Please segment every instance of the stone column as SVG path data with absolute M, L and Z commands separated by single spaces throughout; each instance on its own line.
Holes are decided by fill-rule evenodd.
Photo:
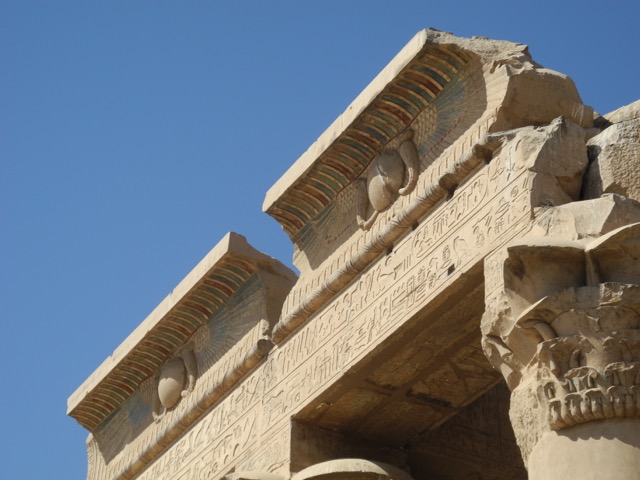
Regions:
M 510 417 L 530 478 L 534 480 L 599 479 L 639 479 L 640 472 L 640 223 L 622 227 L 594 240 L 562 240 L 557 237 L 530 238 L 508 246 L 492 260 L 503 283 L 487 299 L 486 312 L 482 321 L 483 347 L 492 364 L 503 373 L 511 391 Z
M 316 464 L 301 471 L 292 476 L 291 480 L 414 480 L 409 474 L 399 468 L 380 462 L 376 462 L 368 460 L 355 458 L 346 458 L 344 459 L 332 460 Z

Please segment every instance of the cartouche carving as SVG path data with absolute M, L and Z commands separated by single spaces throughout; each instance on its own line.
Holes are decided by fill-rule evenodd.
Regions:
M 181 399 L 187 396 L 194 390 L 197 374 L 197 362 L 192 346 L 189 346 L 179 355 L 166 362 L 158 374 L 157 381 L 157 386 L 153 401 L 153 417 L 156 422 L 160 421 L 167 411 L 175 407 Z
M 415 188 L 418 178 L 419 158 L 417 148 L 412 140 L 414 132 L 409 129 L 403 136 L 399 148 L 385 151 L 374 159 L 369 167 L 366 180 L 361 179 L 359 189 L 359 201 L 358 224 L 361 229 L 368 230 L 375 221 L 379 213 L 390 207 L 399 195 L 404 196 L 410 194 Z M 369 220 L 364 220 L 370 203 L 374 211 Z

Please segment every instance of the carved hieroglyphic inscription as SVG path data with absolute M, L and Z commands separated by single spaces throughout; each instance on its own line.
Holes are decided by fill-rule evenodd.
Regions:
M 289 419 L 284 418 L 280 425 L 275 427 L 269 436 L 264 436 L 257 442 L 250 445 L 238 460 L 236 467 L 236 471 L 264 471 L 272 473 L 282 472 L 283 475 L 289 475 L 288 466 L 291 456 L 291 428 Z
M 307 412 L 317 410 L 317 421 L 338 410 L 331 397 L 353 409 L 380 401 L 362 419 L 356 434 L 377 442 L 382 431 L 391 444 L 404 445 L 437 422 L 416 407 L 429 402 L 449 414 L 488 387 L 496 378 L 486 372 L 476 336 L 461 334 L 450 321 L 468 303 L 482 309 L 480 268 L 484 258 L 488 299 L 500 294 L 504 258 L 492 253 L 514 238 L 530 233 L 543 210 L 578 200 L 586 163 L 585 128 L 592 126 L 591 109 L 583 106 L 571 79 L 533 63 L 524 45 L 478 38 L 460 39 L 431 29 L 420 34 L 266 196 L 265 209 L 279 221 L 295 245 L 294 262 L 302 274 L 292 291 L 293 276 L 275 272 L 273 262 L 229 237 L 228 246 L 238 254 L 217 266 L 208 264 L 206 276 L 192 275 L 176 300 L 168 302 L 164 312 L 143 326 L 152 326 L 152 336 L 142 328 L 117 358 L 118 369 L 96 377 L 98 388 L 71 410 L 93 434 L 89 441 L 90 479 L 212 479 L 258 471 L 288 476 L 292 454 L 290 420 L 308 421 Z M 548 413 L 553 425 L 575 421 L 588 401 L 573 394 L 607 383 L 590 407 L 604 411 L 601 396 L 618 394 L 611 408 L 640 409 L 627 398 L 637 398 L 634 359 L 602 364 L 598 376 L 589 370 L 588 345 L 576 339 L 568 355 L 569 369 L 560 374 L 552 370 L 551 353 L 541 361 L 551 373 L 542 391 L 550 405 L 561 405 Z M 439 330 L 436 340 L 445 340 L 441 326 L 447 324 L 457 342 L 443 349 L 452 359 L 443 361 L 422 342 L 412 346 L 420 352 L 419 373 L 406 382 L 404 392 L 370 381 L 377 362 L 391 357 L 403 368 L 396 346 L 424 326 L 424 337 Z M 269 283 L 263 291 L 251 290 L 255 272 L 289 281 Z M 517 326 L 546 340 L 547 329 L 535 318 Z M 396 421 L 405 434 L 393 437 L 383 425 Z M 612 342 L 598 344 L 607 355 L 619 345 L 614 333 Z M 472 308 L 463 325 L 472 326 L 480 311 Z M 345 426 L 338 413 L 333 429 L 344 434 Z M 406 427 L 399 419 L 428 419 Z M 247 326 L 233 334 L 225 330 L 227 325 Z M 115 377 L 124 388 L 108 390 Z M 441 314 L 456 302 L 455 314 Z M 563 409 L 570 397 L 578 407 Z M 187 342 L 194 356 L 183 356 Z M 264 305 L 275 290 L 277 301 Z M 384 421 L 367 423 L 379 413 Z
M 515 442 L 513 432 L 508 416 L 510 393 L 504 384 L 498 384 L 443 425 L 419 438 L 412 447 L 410 458 L 414 478 L 490 478 L 496 480 L 504 480 L 527 479 L 527 474 Z
M 288 341 L 273 351 L 267 363 L 275 392 L 271 396 L 268 408 L 275 411 L 287 410 L 287 397 L 294 391 L 294 398 L 303 392 L 310 397 L 329 379 L 340 373 L 405 320 L 453 278 L 483 257 L 486 248 L 505 234 L 510 235 L 518 231 L 517 225 L 528 218 L 529 206 L 526 193 L 527 175 L 513 166 L 505 169 L 504 160 L 495 160 L 457 191 L 453 198 L 396 246 L 395 250 L 365 272 L 362 277 L 327 307 Z M 510 176 L 512 181 L 500 190 L 500 176 Z M 484 220 L 476 222 L 467 222 L 470 215 Z M 268 422 L 276 414 L 265 414 L 265 418 Z
M 287 419 L 281 416 L 279 425 L 274 427 L 268 436 L 263 436 L 265 392 L 264 377 L 265 366 L 263 363 L 241 386 L 218 404 L 194 427 L 173 445 L 137 478 L 144 480 L 154 480 L 180 478 L 195 480 L 211 480 L 219 478 L 232 469 L 247 471 L 258 470 L 272 472 L 276 472 L 285 468 L 289 457 L 290 443 L 290 431 Z
M 218 478 L 235 463 L 258 451 L 275 460 L 283 446 L 270 447 L 261 438 L 275 438 L 282 430 L 282 422 L 292 416 L 323 389 L 332 384 L 340 375 L 405 322 L 456 278 L 482 259 L 488 250 L 507 241 L 528 225 L 530 207 L 527 189 L 531 175 L 521 166 L 511 163 L 507 153 L 499 155 L 457 190 L 451 199 L 445 202 L 414 231 L 397 244 L 394 251 L 370 268 L 354 283 L 288 340 L 272 351 L 265 362 L 243 384 L 243 388 L 220 402 L 201 422 L 209 427 L 198 428 L 211 443 L 226 437 L 228 443 L 217 445 L 224 452 L 226 444 L 234 452 L 229 456 L 202 452 L 207 442 L 197 440 L 198 434 L 190 432 L 179 440 L 155 463 L 139 477 L 145 480 L 175 478 L 162 473 L 166 468 L 179 478 L 191 469 L 194 474 L 204 468 L 203 461 L 208 458 L 206 470 L 211 478 Z M 171 467 L 166 462 L 172 462 L 180 467 Z M 274 460 L 271 465 L 276 469 L 278 461 Z
M 256 383 L 259 379 L 254 376 L 243 383 L 243 387 L 235 391 L 179 440 L 137 478 L 144 480 L 186 478 L 196 480 L 212 480 L 219 477 L 237 457 L 238 453 L 247 449 L 251 442 L 255 443 L 260 410 L 257 406 Z

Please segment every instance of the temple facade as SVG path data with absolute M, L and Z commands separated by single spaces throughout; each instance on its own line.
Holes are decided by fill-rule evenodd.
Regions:
M 298 275 L 278 261 L 254 249 L 241 234 L 229 233 L 68 399 L 68 413 L 87 429 L 88 480 L 224 480 L 640 479 L 640 101 L 603 115 L 584 105 L 571 78 L 535 63 L 525 45 L 476 37 L 468 39 L 430 29 L 419 32 L 266 194 L 263 210 L 279 222 L 292 241 Z

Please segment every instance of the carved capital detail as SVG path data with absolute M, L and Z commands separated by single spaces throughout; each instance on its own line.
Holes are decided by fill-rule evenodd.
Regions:
M 541 405 L 546 405 L 547 421 L 550 429 L 557 430 L 588 421 L 610 418 L 640 416 L 640 358 L 637 354 L 640 350 L 640 333 L 639 327 L 640 286 L 610 283 L 594 287 L 584 287 L 556 295 L 530 314 L 554 312 L 556 318 L 552 322 L 559 324 L 557 328 L 573 326 L 565 330 L 575 330 L 574 334 L 569 333 L 541 342 L 529 366 L 530 374 L 536 375 L 538 400 Z M 599 305 L 593 309 L 592 299 L 599 299 Z M 575 292 L 575 301 L 572 306 L 567 300 L 571 301 Z
M 559 430 L 586 422 L 615 418 L 640 417 L 640 227 L 640 223 L 623 227 L 594 241 L 570 242 L 545 238 L 507 247 L 503 265 L 503 289 L 488 303 L 483 320 L 483 347 L 488 358 L 503 374 L 512 392 L 510 417 L 525 459 L 544 431 Z

